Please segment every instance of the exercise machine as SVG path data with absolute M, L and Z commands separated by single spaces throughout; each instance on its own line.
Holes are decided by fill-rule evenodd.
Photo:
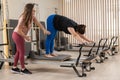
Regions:
M 98 57 L 93 55 L 95 54 L 93 54 L 90 56 L 84 59 L 81 59 L 82 52 L 82 48 L 86 45 L 84 44 L 80 44 L 77 46 L 74 47 L 79 47 L 79 54 L 77 58 L 78 59 L 71 59 L 71 61 L 66 61 L 64 62 L 59 66 L 64 67 L 73 68 L 73 69 L 79 78 L 80 77 L 85 77 L 88 75 L 84 72 L 87 71 L 88 71 L 88 72 L 92 70 L 95 70 L 95 67 L 91 67 L 92 63 L 92 62 Z M 82 68 L 82 72 L 80 75 L 80 73 L 77 68 L 77 67 L 81 67 Z M 90 52 L 92 53 L 93 48 L 91 48 Z M 95 44 L 95 42 L 93 45 L 94 48 Z
M 105 54 L 106 53 L 110 55 L 111 56 L 115 55 L 115 53 L 118 53 L 117 49 L 118 45 L 116 44 L 118 37 L 117 36 L 113 36 L 111 39 L 109 44 L 108 47 L 104 48 L 102 53 Z

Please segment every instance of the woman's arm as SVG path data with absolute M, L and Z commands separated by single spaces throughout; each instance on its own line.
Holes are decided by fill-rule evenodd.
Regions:
M 70 35 L 74 35 L 72 36 L 76 38 L 75 39 L 82 43 L 84 43 L 84 42 L 81 37 L 82 36 L 78 36 L 80 35 L 76 32 L 75 32 L 74 28 L 70 27 L 68 27 L 68 31 L 72 34 Z
M 39 27 L 40 27 L 40 30 L 41 28 L 45 35 L 46 34 L 50 34 L 50 32 L 46 30 L 40 22 L 38 22 L 38 21 L 34 16 L 33 20 L 35 24 Z
M 80 37 L 86 41 L 90 42 L 94 42 L 90 40 L 83 35 L 81 34 L 79 34 Z
M 21 27 L 19 25 L 18 30 L 19 31 L 17 31 L 19 35 L 20 35 L 25 39 L 28 41 L 32 40 L 30 38 L 30 37 L 24 34 Z

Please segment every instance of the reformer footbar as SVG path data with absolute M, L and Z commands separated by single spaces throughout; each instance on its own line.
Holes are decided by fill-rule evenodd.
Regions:
M 91 48 L 89 47 L 90 49 L 89 49 L 89 53 L 87 55 L 83 55 L 89 57 L 91 55 L 91 52 L 90 49 L 92 50 L 91 48 L 94 48 L 93 51 L 96 52 L 96 55 L 98 54 L 98 51 L 100 50 L 100 47 L 102 51 L 106 47 L 107 38 L 102 38 L 99 40 L 99 42 L 96 48 L 96 43 L 95 46 L 91 46 Z M 85 48 L 88 47 L 89 45 L 86 45 Z M 102 44 L 103 43 L 103 44 Z M 83 50 L 82 50 L 83 51 Z

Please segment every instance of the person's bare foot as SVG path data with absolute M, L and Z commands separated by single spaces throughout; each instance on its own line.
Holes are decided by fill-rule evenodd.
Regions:
M 53 53 L 49 55 L 53 56 L 59 56 L 57 54 Z
M 48 58 L 54 57 L 49 54 L 45 54 L 44 56 Z

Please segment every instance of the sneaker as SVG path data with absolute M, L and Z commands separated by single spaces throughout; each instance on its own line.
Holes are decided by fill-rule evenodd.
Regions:
M 31 72 L 27 69 L 26 68 L 23 70 L 21 70 L 22 73 L 27 74 L 32 74 L 32 72 Z
M 11 69 L 13 73 L 20 73 L 20 69 L 18 68 L 13 68 Z

